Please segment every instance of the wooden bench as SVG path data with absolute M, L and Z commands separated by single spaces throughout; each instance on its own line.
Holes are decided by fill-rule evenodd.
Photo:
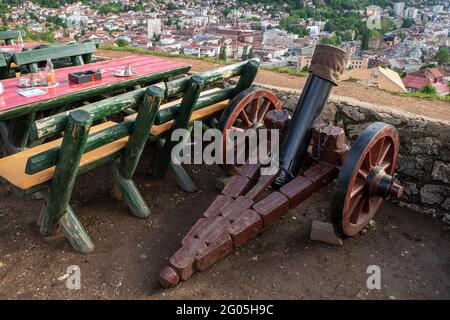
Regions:
M 211 120 L 212 127 L 216 123 L 216 119 L 227 106 L 228 101 L 252 85 L 260 65 L 259 60 L 254 59 L 247 61 L 227 66 L 214 70 L 183 78 L 165 83 L 160 83 L 152 86 L 150 92 L 164 91 L 164 100 L 175 100 L 160 106 L 155 118 L 154 124 L 149 130 L 149 141 L 162 151 L 157 160 L 156 166 L 151 170 L 156 177 L 163 177 L 169 168 L 173 172 L 181 188 L 188 192 L 193 192 L 197 189 L 194 183 L 181 165 L 174 164 L 170 160 L 170 155 L 174 144 L 170 142 L 166 143 L 166 139 L 172 131 L 178 128 L 190 128 L 193 120 L 199 120 L 204 121 Z M 89 105 L 89 111 L 94 120 L 99 120 L 121 111 L 130 110 L 140 103 L 146 89 L 143 88 Z M 64 129 L 68 112 L 48 118 L 37 120 L 33 123 L 29 138 L 31 142 L 47 138 Z M 233 77 L 240 77 L 236 85 L 222 89 L 202 90 L 206 87 Z M 125 117 L 125 122 L 136 120 L 136 113 Z M 73 110 L 86 110 L 85 106 Z M 178 99 L 181 94 L 182 99 Z
M 13 44 L 13 40 L 18 39 L 25 36 L 25 32 L 22 30 L 9 30 L 7 31 L 0 31 L 0 40 L 3 40 L 5 43 L 5 45 L 11 45 Z
M 260 66 L 259 60 L 253 59 L 244 62 L 231 65 L 211 71 L 198 74 L 158 85 L 165 90 L 165 98 L 170 99 L 182 94 L 182 98 L 161 106 L 155 120 L 155 124 L 149 132 L 150 140 L 155 142 L 161 152 L 151 172 L 156 178 L 163 178 L 169 169 L 173 171 L 181 188 L 188 192 L 195 192 L 198 188 L 181 165 L 175 164 L 171 161 L 172 150 L 178 143 L 168 138 L 175 129 L 188 129 L 189 133 L 195 120 L 203 122 L 209 119 L 214 118 L 213 125 L 217 122 L 217 116 L 221 114 L 228 105 L 229 101 L 252 85 Z M 237 84 L 228 88 L 203 91 L 206 87 L 233 77 L 239 77 Z M 135 115 L 129 115 L 124 121 L 130 121 L 134 119 Z
M 91 252 L 94 248 L 92 241 L 69 204 L 76 177 L 97 167 L 108 164 L 115 184 L 114 193 L 118 199 L 123 197 L 134 215 L 142 218 L 149 217 L 149 209 L 134 183 L 132 178 L 148 137 L 148 133 L 157 114 L 158 108 L 164 96 L 164 91 L 157 87 L 152 87 L 84 106 L 78 109 L 49 117 L 35 122 L 58 123 L 57 129 L 45 131 L 39 130 L 39 123 L 34 123 L 34 136 L 42 135 L 48 138 L 54 137 L 63 132 L 63 137 L 0 159 L 0 181 L 9 186 L 18 196 L 26 197 L 40 193 L 45 200 L 38 223 L 42 235 L 53 235 L 59 224 L 62 226 L 68 239 L 76 250 L 84 253 Z M 135 121 L 117 123 L 110 121 L 91 126 L 94 121 L 123 111 L 130 103 L 139 110 Z
M 45 64 L 48 58 L 54 60 L 65 58 L 70 58 L 72 65 L 82 65 L 91 62 L 92 54 L 96 52 L 96 45 L 92 42 L 87 42 L 85 43 L 75 43 L 51 46 L 44 48 L 20 52 L 15 54 L 13 59 L 15 64 L 22 66 L 29 72 L 34 73 L 39 71 L 39 66 Z

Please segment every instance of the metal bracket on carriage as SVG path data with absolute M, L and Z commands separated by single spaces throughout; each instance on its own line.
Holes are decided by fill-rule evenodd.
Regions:
M 314 130 L 312 148 L 313 154 L 319 154 L 318 163 L 302 168 L 301 174 L 278 190 L 271 189 L 271 185 L 277 175 L 260 175 L 261 164 L 245 164 L 239 170 L 239 174 L 232 177 L 220 194 L 182 240 L 182 247 L 169 259 L 170 265 L 163 268 L 160 274 L 160 282 L 165 287 L 172 287 L 178 284 L 180 280 L 187 280 L 197 271 L 202 271 L 230 253 L 236 247 L 241 246 L 271 224 L 287 213 L 289 209 L 294 208 L 309 197 L 315 192 L 332 182 L 338 175 L 340 166 L 348 150 L 345 140 L 344 131 L 340 128 L 332 126 L 319 126 Z M 311 154 L 310 159 L 315 158 Z

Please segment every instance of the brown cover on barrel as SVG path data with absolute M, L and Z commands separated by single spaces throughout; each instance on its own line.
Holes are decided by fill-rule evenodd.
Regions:
M 329 81 L 336 85 L 338 85 L 339 80 L 347 65 L 349 60 L 349 54 L 345 51 L 337 47 L 329 45 L 317 45 L 314 52 L 309 69 L 308 71 L 319 77 L 320 77 Z

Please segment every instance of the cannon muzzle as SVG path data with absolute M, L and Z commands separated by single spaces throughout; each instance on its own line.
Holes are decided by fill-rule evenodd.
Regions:
M 309 70 L 310 73 L 307 80 L 298 103 L 288 127 L 280 152 L 280 172 L 273 183 L 273 187 L 277 189 L 284 185 L 296 177 L 303 159 L 311 142 L 312 130 L 315 122 L 320 116 L 328 99 L 332 86 L 337 85 L 341 74 L 342 74 L 348 62 L 349 56 L 347 52 L 334 46 L 326 45 L 317 45 L 313 56 Z

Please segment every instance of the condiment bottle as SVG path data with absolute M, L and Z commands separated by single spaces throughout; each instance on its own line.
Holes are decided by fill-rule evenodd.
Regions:
M 56 82 L 56 75 L 54 69 L 54 67 L 51 61 L 51 59 L 47 59 L 47 66 L 46 64 L 47 72 L 47 82 L 49 86 L 54 85 Z

